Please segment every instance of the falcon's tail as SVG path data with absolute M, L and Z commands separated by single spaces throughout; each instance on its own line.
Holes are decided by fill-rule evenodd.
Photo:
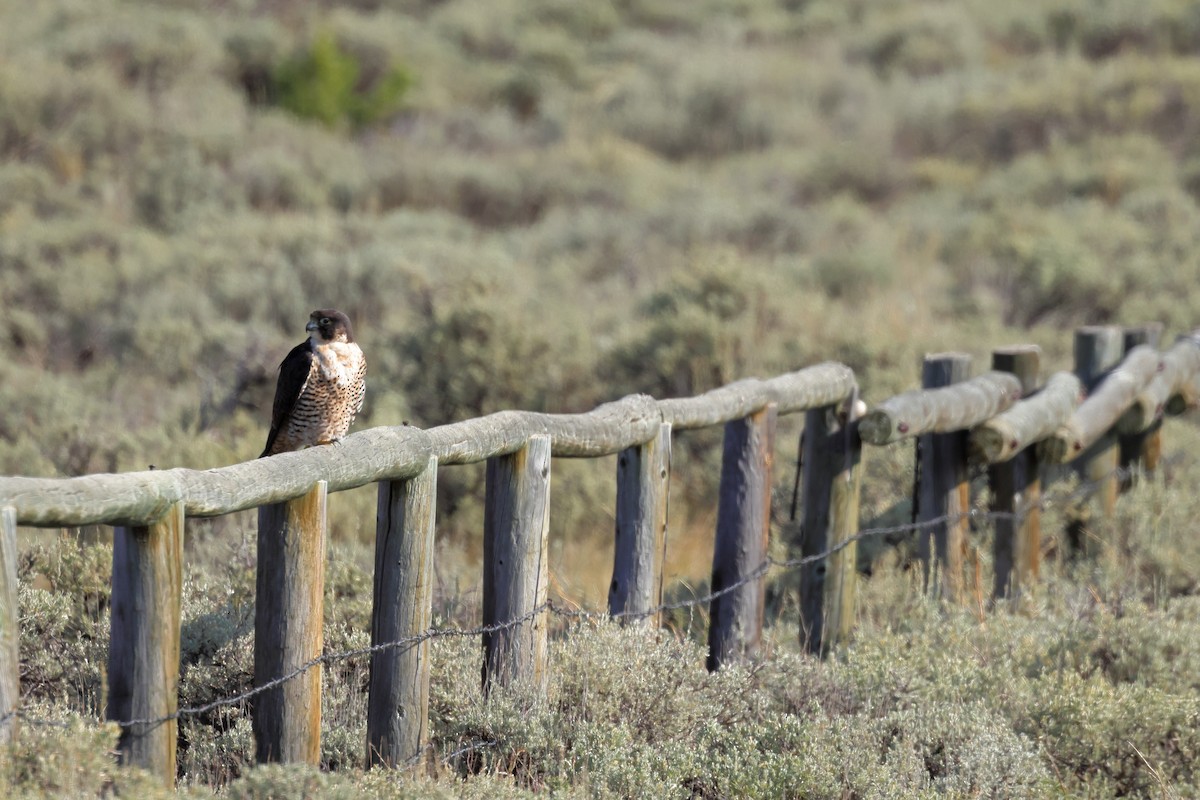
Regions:
M 258 458 L 266 457 L 274 454 L 272 450 L 275 444 L 279 434 L 279 427 L 272 427 L 269 433 L 267 441 L 263 451 Z

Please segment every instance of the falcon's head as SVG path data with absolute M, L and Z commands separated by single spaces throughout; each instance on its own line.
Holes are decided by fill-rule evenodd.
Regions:
M 313 343 L 318 345 L 333 342 L 353 342 L 354 339 L 350 321 L 344 313 L 334 309 L 319 309 L 311 313 L 306 328 Z

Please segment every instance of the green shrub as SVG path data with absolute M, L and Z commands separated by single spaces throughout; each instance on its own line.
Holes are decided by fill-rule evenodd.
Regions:
M 1200 229 L 1195 8 L 1173 0 L 1132 3 L 849 0 L 394 1 L 288 7 L 236 4 L 46 1 L 0 10 L 0 473 L 56 476 L 173 465 L 204 469 L 255 457 L 263 443 L 278 362 L 300 340 L 309 311 L 331 304 L 349 312 L 371 363 L 367 403 L 356 425 L 436 424 L 502 409 L 584 411 L 631 390 L 678 396 L 836 358 L 853 367 L 869 404 L 916 385 L 921 354 L 950 348 L 977 354 L 1011 341 L 1039 343 L 1047 371 L 1070 367 L 1070 324 L 1164 320 L 1172 334 L 1194 327 Z M 796 653 L 794 605 L 776 582 L 763 661 L 711 677 L 701 667 L 707 608 L 682 610 L 669 620 L 673 638 L 555 623 L 549 700 L 479 696 L 479 641 L 435 641 L 433 744 L 439 778 L 410 781 L 382 771 L 360 775 L 369 659 L 348 659 L 324 670 L 323 775 L 299 768 L 255 771 L 248 703 L 181 719 L 181 782 L 195 794 L 354 794 L 373 797 L 854 796 L 865 797 L 1194 795 L 1197 553 L 1187 461 L 1172 461 L 1118 503 L 1114 565 L 1046 563 L 1023 615 L 960 613 L 925 602 L 893 539 L 863 543 L 858 641 L 823 663 Z M 94 720 L 104 708 L 109 554 L 21 531 L 22 688 L 31 717 Z M 253 512 L 188 524 L 180 704 L 195 705 L 244 692 L 253 682 Z M 602 608 L 611 556 L 612 463 L 604 459 L 555 463 L 550 555 L 557 596 Z M 24 730 L 3 796 L 144 794 L 111 766 L 112 733 L 90 722 Z M 693 596 L 707 585 L 720 429 L 680 433 L 673 453 L 668 596 Z M 367 642 L 375 488 L 369 485 L 333 497 L 325 643 L 332 652 Z M 477 623 L 483 465 L 442 470 L 435 598 L 440 624 Z M 910 447 L 867 454 L 863 524 L 906 522 L 913 469 Z M 798 417 L 780 420 L 774 506 L 786 510 Z M 1168 421 L 1168 451 L 1194 452 L 1192 425 Z M 1065 553 L 1054 503 L 1042 519 L 1048 553 Z M 974 533 L 986 585 L 989 530 Z
M 885 12 L 873 17 L 873 22 L 862 35 L 861 53 L 876 71 L 885 78 L 900 73 L 917 77 L 935 75 L 960 69 L 976 60 L 982 47 L 976 25 L 959 6 L 945 7 L 920 3 L 912 3 L 899 6 L 890 13 Z
M 743 280 L 732 264 L 719 262 L 703 265 L 693 273 L 677 275 L 667 287 L 649 297 L 640 307 L 644 322 L 639 332 L 611 353 L 606 371 L 623 390 L 644 392 L 660 398 L 689 396 L 707 391 L 751 372 L 757 364 L 757 337 L 775 311 L 753 284 Z
M 0 790 L 9 798 L 102 797 L 117 794 L 154 800 L 177 797 L 175 793 L 164 789 L 160 780 L 140 769 L 117 766 L 111 754 L 116 747 L 119 731 L 115 724 L 96 725 L 73 714 L 54 713 L 44 706 L 27 709 L 38 716 L 52 714 L 55 718 L 42 725 L 23 725 L 14 743 L 0 750 Z
M 276 67 L 273 78 L 280 106 L 302 117 L 314 119 L 332 127 L 344 121 L 358 128 L 379 121 L 396 112 L 413 81 L 412 75 L 401 66 L 391 66 L 364 85 L 361 63 L 355 56 L 343 49 L 335 36 L 329 30 L 317 33 L 308 48 Z
M 1027 210 L 976 218 L 944 248 L 944 257 L 957 268 L 962 287 L 983 284 L 997 293 L 999 307 L 1008 323 L 1028 326 L 1051 318 L 1061 324 L 1081 323 L 1085 317 L 1096 323 L 1113 321 L 1129 289 L 1131 276 L 1109 269 L 1110 260 L 1138 245 L 1141 232 L 1135 225 L 1095 203 L 1084 203 L 1051 212 Z
M 767 111 L 768 98 L 748 95 L 745 90 L 746 83 L 758 80 L 755 62 L 726 61 L 718 57 L 714 63 L 696 60 L 676 51 L 679 61 L 672 61 L 657 53 L 654 63 L 643 69 L 608 102 L 604 118 L 618 133 L 671 159 L 710 158 L 765 148 L 775 142 L 777 117 Z
M 111 547 L 103 544 L 84 544 L 71 535 L 57 537 L 45 532 L 41 540 L 22 554 L 18 568 L 20 577 L 19 594 L 23 694 L 35 702 L 62 703 L 80 713 L 98 716 L 108 701 L 105 695 L 109 620 Z

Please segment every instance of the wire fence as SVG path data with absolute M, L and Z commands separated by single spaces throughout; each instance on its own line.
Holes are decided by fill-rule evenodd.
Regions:
M 1028 512 L 1006 512 L 973 508 L 966 511 L 949 514 L 927 520 L 862 529 L 846 539 L 818 553 L 791 559 L 766 558 L 754 570 L 727 586 L 695 597 L 662 603 L 649 610 L 613 613 L 565 607 L 550 599 L 520 617 L 497 623 L 469 628 L 432 628 L 410 637 L 349 650 L 327 653 L 309 660 L 283 675 L 240 693 L 195 706 L 184 707 L 164 716 L 117 721 L 121 727 L 147 729 L 175 720 L 206 714 L 219 708 L 240 705 L 295 679 L 315 668 L 361 657 L 388 650 L 406 650 L 433 639 L 477 637 L 508 630 L 529 622 L 545 613 L 564 619 L 581 620 L 635 620 L 648 618 L 667 612 L 708 605 L 713 601 L 762 579 L 773 569 L 795 570 L 826 559 L 859 542 L 873 538 L 915 533 L 966 520 L 975 523 L 1009 520 L 1019 523 Z M 1039 511 L 1058 506 L 1069 508 L 1084 501 L 1109 479 L 1124 480 L 1137 474 L 1135 469 L 1118 467 L 1103 476 L 1082 482 L 1055 498 L 1043 494 L 1035 506 Z M 21 704 L 0 716 L 0 725 L 15 717 L 25 723 L 40 726 L 67 728 L 69 724 L 37 717 L 22 711 Z M 479 742 L 444 757 L 445 762 L 495 743 Z M 1165 465 L 1181 461 L 1183 453 L 1161 461 Z

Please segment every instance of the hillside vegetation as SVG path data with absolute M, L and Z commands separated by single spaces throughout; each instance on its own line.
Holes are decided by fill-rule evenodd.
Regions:
M 982 365 L 994 345 L 1040 343 L 1046 369 L 1068 368 L 1073 325 L 1164 321 L 1168 337 L 1195 326 L 1200 262 L 1200 7 L 1180 0 L 961 0 L 360 0 L 343 4 L 116 0 L 0 1 L 0 474 L 59 476 L 177 466 L 208 468 L 255 457 L 265 438 L 276 367 L 317 306 L 348 312 L 370 363 L 368 400 L 356 426 L 440 424 L 505 409 L 578 412 L 633 391 L 674 397 L 834 359 L 852 366 L 870 402 L 915 385 L 923 352 L 965 349 Z M 435 740 L 444 756 L 476 740 L 490 745 L 447 764 L 436 783 L 396 788 L 389 778 L 245 769 L 251 752 L 245 708 L 186 723 L 180 776 L 199 796 L 223 785 L 231 797 L 466 796 L 549 790 L 569 796 L 1018 796 L 1196 795 L 1198 755 L 1196 469 L 1186 463 L 1123 504 L 1121 560 L 1093 568 L 1055 564 L 1029 616 L 940 614 L 912 596 L 909 574 L 885 562 L 870 581 L 858 644 L 828 665 L 794 654 L 794 619 L 781 611 L 772 660 L 711 678 L 687 635 L 651 640 L 601 626 L 563 637 L 548 707 L 477 703 L 477 642 L 438 645 Z M 92 723 L 103 706 L 109 548 L 22 532 L 22 613 L 25 693 L 70 730 L 25 725 L 22 744 L 0 760 L 0 783 L 11 795 L 150 791 L 108 761 L 115 734 Z M 189 526 L 183 706 L 233 694 L 250 684 L 254 538 L 238 519 Z M 613 463 L 555 463 L 552 560 L 559 592 L 599 608 L 609 575 Z M 375 493 L 369 487 L 334 497 L 328 650 L 366 643 Z M 482 469 L 463 467 L 439 476 L 439 603 L 442 623 L 476 621 Z M 698 582 L 706 576 L 719 431 L 681 436 L 673 479 L 670 578 Z M 352 663 L 327 680 L 326 767 L 360 762 L 366 665 Z M 911 450 L 870 451 L 863 521 L 886 514 L 910 486 Z M 1194 424 L 1174 423 L 1168 447 L 1194 451 Z M 793 457 L 797 420 L 785 420 L 777 462 Z M 794 476 L 778 471 L 780 498 Z

